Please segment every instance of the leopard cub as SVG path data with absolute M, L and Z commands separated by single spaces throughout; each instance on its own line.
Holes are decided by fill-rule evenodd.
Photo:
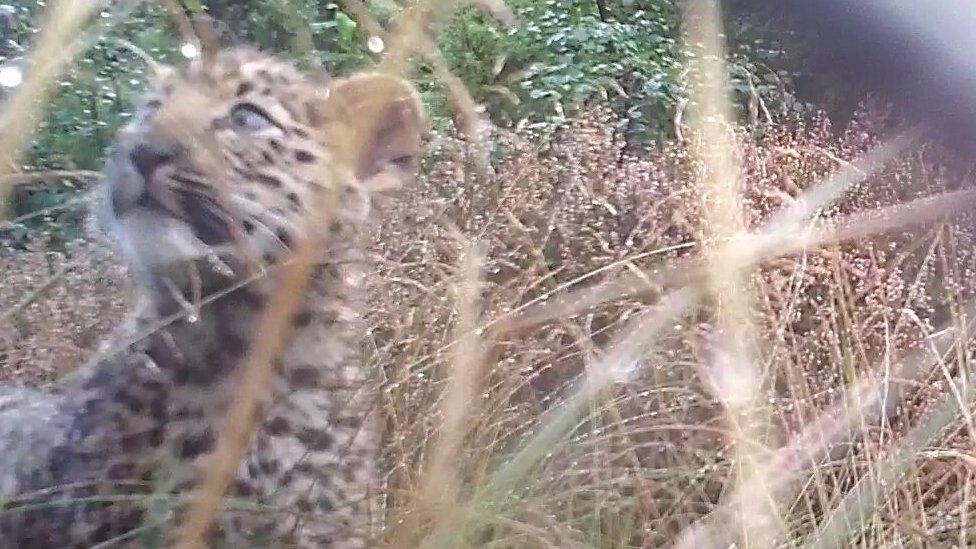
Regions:
M 0 390 L 0 547 L 87 547 L 105 542 L 138 545 L 155 536 L 163 541 L 178 527 L 182 505 L 179 499 L 196 485 L 232 402 L 258 320 L 280 283 L 280 268 L 300 238 L 321 237 L 310 285 L 281 354 L 263 408 L 264 421 L 253 440 L 212 536 L 225 543 L 311 547 L 365 547 L 380 433 L 369 416 L 370 390 L 356 350 L 364 253 L 359 235 L 370 214 L 372 181 L 410 176 L 420 150 L 424 116 L 414 89 L 400 78 L 364 73 L 341 80 L 303 75 L 290 63 L 248 48 L 234 48 L 201 57 L 184 68 L 161 76 L 134 121 L 120 133 L 105 169 L 101 218 L 118 242 L 133 277 L 139 303 L 115 336 L 58 394 L 10 388 Z

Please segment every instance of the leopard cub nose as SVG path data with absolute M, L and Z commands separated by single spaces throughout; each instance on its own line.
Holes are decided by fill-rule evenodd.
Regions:
M 139 144 L 132 148 L 129 154 L 129 157 L 133 165 L 140 175 L 146 180 L 150 179 L 155 171 L 161 166 L 174 160 L 177 155 L 177 149 L 170 147 L 164 147 L 147 144 Z

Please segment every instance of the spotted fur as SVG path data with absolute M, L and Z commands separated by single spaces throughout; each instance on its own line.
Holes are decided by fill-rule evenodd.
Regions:
M 0 492 L 6 500 L 0 513 L 0 547 L 86 547 L 110 540 L 137 546 L 173 535 L 184 507 L 177 498 L 193 489 L 221 429 L 260 315 L 278 284 L 278 269 L 298 238 L 324 236 L 307 296 L 297 314 L 263 406 L 264 422 L 254 438 L 213 536 L 233 546 L 365 547 L 379 433 L 369 415 L 370 395 L 356 345 L 363 267 L 359 232 L 369 215 L 370 181 L 407 176 L 419 150 L 422 115 L 414 90 L 398 79 L 379 75 L 360 75 L 328 83 L 304 76 L 288 63 L 253 50 L 233 48 L 161 78 L 133 123 L 121 133 L 107 166 L 101 221 L 117 239 L 134 276 L 140 303 L 108 345 L 58 395 L 7 389 L 0 392 Z

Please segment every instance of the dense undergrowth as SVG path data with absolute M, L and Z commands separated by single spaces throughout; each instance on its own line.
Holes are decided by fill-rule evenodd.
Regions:
M 630 320 L 660 307 L 661 287 L 652 274 L 679 259 L 700 254 L 704 232 L 695 140 L 665 142 L 640 154 L 631 153 L 610 110 L 594 106 L 577 116 L 560 132 L 544 140 L 530 131 L 498 133 L 494 138 L 503 157 L 496 174 L 483 178 L 470 171 L 464 144 L 450 137 L 435 137 L 426 173 L 413 185 L 388 198 L 372 247 L 377 269 L 371 289 L 366 345 L 371 367 L 382 374 L 382 407 L 388 426 L 386 497 L 391 517 L 410 512 L 412 529 L 397 541 L 406 547 L 437 525 L 439 510 L 414 502 L 437 428 L 446 377 L 457 374 L 457 294 L 465 252 L 478 245 L 484 256 L 477 323 L 488 338 L 484 351 L 472 350 L 476 398 L 466 403 L 464 444 L 457 456 L 461 500 L 483 497 L 479 488 L 539 429 Z M 762 373 L 760 399 L 752 404 L 768 419 L 760 437 L 750 441 L 760 456 L 770 455 L 871 375 L 883 376 L 899 397 L 879 414 L 856 414 L 856 427 L 818 460 L 773 473 L 799 475 L 798 489 L 779 506 L 778 542 L 796 544 L 822 527 L 848 490 L 884 474 L 886 463 L 911 426 L 921 423 L 946 394 L 966 404 L 973 344 L 936 345 L 967 327 L 966 307 L 976 294 L 972 218 L 964 216 L 915 230 L 894 232 L 768 261 L 750 276 L 749 287 L 756 297 L 751 314 L 759 335 L 753 353 Z M 656 547 L 673 543 L 682 530 L 721 507 L 742 469 L 733 458 L 736 425 L 723 412 L 727 396 L 714 391 L 722 357 L 714 354 L 710 304 L 706 301 L 671 323 L 650 352 L 624 367 L 622 381 L 601 392 L 560 441 L 533 460 L 521 479 L 462 534 L 469 543 L 509 547 Z M 120 316 L 124 275 L 98 241 L 90 240 L 71 245 L 70 261 L 38 240 L 33 247 L 1 251 L 0 368 L 5 379 L 42 381 L 71 370 Z M 826 119 L 788 119 L 735 131 L 746 190 L 742 207 L 753 228 L 793 203 L 805 189 L 874 148 L 890 128 L 883 111 L 866 108 L 847 129 L 835 131 Z M 907 472 L 852 529 L 854 539 L 873 546 L 913 546 L 936 541 L 967 545 L 972 527 L 970 492 L 974 478 L 972 424 L 967 414 L 909 459 Z M 816 216 L 821 220 L 958 189 L 972 175 L 933 147 L 922 145 L 909 149 Z M 646 278 L 640 297 L 623 298 L 500 335 L 491 330 L 520 311 L 558 295 L 632 273 Z M 915 376 L 899 373 L 906 356 L 917 356 L 923 366 Z
M 673 135 L 676 108 L 687 98 L 688 65 L 680 32 L 680 3 L 673 0 L 635 0 L 616 2 L 582 0 L 510 1 L 485 0 L 444 10 L 433 27 L 440 56 L 493 123 L 503 127 L 527 126 L 550 131 L 588 102 L 598 101 L 612 109 L 627 138 L 637 149 L 656 139 Z M 345 74 L 370 66 L 376 56 L 365 46 L 365 29 L 345 3 L 310 0 L 213 0 L 208 2 L 168 0 L 164 2 L 118 2 L 98 12 L 95 31 L 89 33 L 83 55 L 58 78 L 50 101 L 20 166 L 24 170 L 99 170 L 118 129 L 129 121 L 150 72 L 142 55 L 161 63 L 181 63 L 180 45 L 186 39 L 167 6 L 177 6 L 192 14 L 206 13 L 217 20 L 226 43 L 244 42 L 290 56 L 334 74 Z M 789 62 L 783 38 L 757 31 L 754 19 L 742 16 L 729 21 L 735 47 L 729 57 L 732 95 L 744 119 L 758 119 L 792 108 L 804 108 L 789 95 L 801 61 Z M 23 0 L 0 5 L 0 67 L 23 67 L 27 50 L 39 31 L 46 1 Z M 12 198 L 15 216 L 58 205 L 77 196 L 83 183 L 68 177 L 19 185 Z M 42 230 L 63 241 L 77 236 L 80 218 L 67 208 L 47 216 L 34 216 L 23 226 L 0 228 L 0 242 L 23 247 L 33 231 Z M 418 59 L 411 72 L 432 115 L 433 125 L 448 134 L 453 128 L 452 104 L 428 61 Z M 362 4 L 379 23 L 389 27 L 403 9 L 395 1 L 369 0 Z M 0 87 L 0 98 L 12 90 Z

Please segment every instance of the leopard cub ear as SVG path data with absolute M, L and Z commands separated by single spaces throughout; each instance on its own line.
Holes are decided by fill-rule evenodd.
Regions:
M 423 137 L 427 129 L 426 119 L 418 94 L 408 82 L 393 76 L 374 73 L 366 73 L 334 81 L 323 101 L 309 112 L 317 112 L 317 121 L 334 147 L 338 150 L 337 160 L 345 162 L 361 182 L 381 175 L 403 176 L 410 175 L 422 150 Z

